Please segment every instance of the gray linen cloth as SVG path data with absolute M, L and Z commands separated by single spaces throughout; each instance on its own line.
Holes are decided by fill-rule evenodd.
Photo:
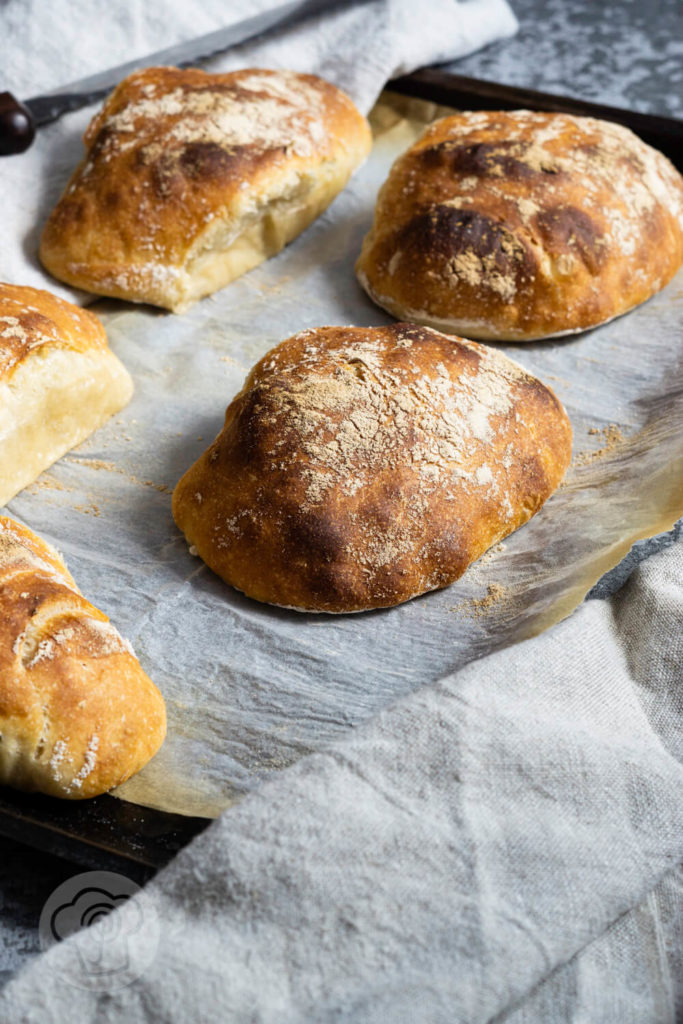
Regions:
M 567 620 L 539 637 L 489 656 L 397 704 L 327 752 L 309 757 L 275 777 L 212 825 L 119 912 L 119 927 L 107 932 L 107 951 L 116 960 L 125 954 L 131 930 L 125 923 L 142 899 L 155 908 L 161 925 L 155 957 L 139 979 L 117 991 L 100 994 L 75 987 L 70 980 L 78 970 L 76 940 L 68 939 L 27 967 L 0 995 L 2 1022 L 223 1021 L 485 1022 L 499 1015 L 506 1023 L 570 1021 L 612 1024 L 674 1021 L 681 1008 L 680 916 L 683 798 L 681 669 L 683 664 L 683 542 L 645 561 L 612 599 L 587 602 Z

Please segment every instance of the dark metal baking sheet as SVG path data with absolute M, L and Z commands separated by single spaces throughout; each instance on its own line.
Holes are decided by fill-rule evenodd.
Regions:
M 0 834 L 88 868 L 118 871 L 143 879 L 165 865 L 183 847 L 210 823 L 208 819 L 171 814 L 139 806 L 107 795 L 84 801 L 65 801 L 37 794 L 28 794 L 0 786 Z

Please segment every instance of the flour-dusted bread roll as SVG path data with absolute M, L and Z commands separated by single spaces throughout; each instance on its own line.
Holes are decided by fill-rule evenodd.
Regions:
M 395 316 L 474 338 L 524 341 L 581 331 L 605 322 L 644 301 L 668 282 L 683 261 L 683 179 L 667 159 L 620 125 L 569 115 L 517 111 L 463 113 L 436 121 L 394 165 L 378 197 L 374 223 L 365 240 L 357 266 L 358 279 L 374 301 Z
M 58 553 L 30 530 L 7 518 L 0 517 L 0 784 L 72 799 L 96 796 L 123 782 L 146 764 L 162 744 L 167 727 L 163 697 L 140 666 L 129 644 L 123 640 L 106 616 L 82 596 Z
M 81 442 L 129 401 L 133 391 L 132 379 L 109 348 L 104 328 L 95 315 L 42 290 L 0 283 L 0 507 L 66 452 Z
M 228 408 L 223 432 L 178 483 L 173 496 L 173 515 L 189 542 L 216 573 L 252 598 L 300 610 L 350 612 L 393 605 L 455 581 L 486 549 L 528 520 L 556 488 L 570 461 L 571 429 L 565 412 L 551 390 L 500 353 L 477 344 L 407 323 L 377 328 L 325 327 L 303 332 L 279 344 L 257 364 Z
M 209 74 L 197 69 L 154 68 L 134 73 L 118 86 L 85 133 L 86 154 L 45 227 L 40 250 L 41 261 L 55 277 L 93 293 L 160 305 L 179 313 L 276 253 L 324 211 L 368 153 L 372 141 L 368 124 L 347 96 L 331 84 L 314 76 L 283 71 L 244 70 L 227 74 Z

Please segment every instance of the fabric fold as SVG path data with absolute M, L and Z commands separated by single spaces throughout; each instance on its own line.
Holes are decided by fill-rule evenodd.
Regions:
M 99 996 L 70 986 L 76 952 L 71 938 L 25 969 L 0 997 L 1 1020 L 95 1021 L 152 1020 L 196 1021 L 199 1006 L 207 1019 L 278 1021 L 487 1021 L 506 1010 L 519 1012 L 526 994 L 541 1002 L 539 984 L 559 985 L 557 972 L 641 903 L 675 870 L 683 855 L 683 767 L 664 746 L 663 738 L 680 729 L 681 708 L 671 700 L 680 683 L 681 645 L 658 645 L 683 619 L 683 543 L 639 566 L 624 590 L 607 602 L 590 602 L 549 633 L 487 657 L 397 704 L 327 752 L 309 757 L 274 778 L 211 826 L 144 890 L 163 924 L 157 956 L 142 977 L 123 990 Z M 641 931 L 641 956 L 656 958 L 657 921 Z M 664 712 L 648 716 L 633 664 Z M 122 954 L 120 933 L 109 945 L 111 955 Z

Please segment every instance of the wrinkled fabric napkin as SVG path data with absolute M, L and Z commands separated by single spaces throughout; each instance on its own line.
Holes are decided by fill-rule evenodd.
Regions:
M 30 963 L 0 994 L 0 1022 L 221 1021 L 503 1022 L 517 1024 L 587 1021 L 608 1024 L 674 1021 L 681 1007 L 681 912 L 683 837 L 682 696 L 683 542 L 645 561 L 614 597 L 584 604 L 569 620 L 540 637 L 490 656 L 395 705 L 333 747 L 278 774 L 224 815 L 124 907 Z M 314 71 L 337 83 L 367 112 L 387 78 L 420 65 L 456 57 L 515 30 L 514 17 L 503 0 L 374 0 L 212 60 L 206 67 L 223 71 L 246 64 Z M 4 86 L 25 97 L 253 13 L 271 3 L 205 1 L 201 5 L 8 0 L 0 8 L 0 59 Z M 56 288 L 34 260 L 40 226 L 81 152 L 80 136 L 93 108 L 69 116 L 41 133 L 31 152 L 0 162 L 3 238 L 0 278 Z M 92 970 L 94 947 L 100 949 L 99 973 Z
M 288 69 L 319 74 L 347 92 L 365 114 L 370 110 L 387 79 L 422 66 L 457 58 L 516 31 L 517 22 L 506 0 L 433 0 L 421 4 L 411 0 L 358 0 L 302 22 L 282 33 L 273 32 L 256 42 L 238 47 L 201 65 L 207 70 L 221 72 L 247 66 Z M 215 0 L 150 4 L 143 0 L 50 0 L 5 0 L 0 6 L 0 89 L 10 89 L 20 100 L 53 90 L 91 74 L 212 31 L 278 5 L 284 0 L 242 0 L 238 3 Z M 43 224 L 83 153 L 81 137 L 98 104 L 73 113 L 40 130 L 32 148 L 23 154 L 0 159 L 0 204 L 4 238 L 0 255 L 0 281 L 48 288 L 74 301 L 89 302 L 94 299 L 58 283 L 41 268 L 36 255 Z
M 681 860 L 683 853 L 683 750 L 681 676 L 683 661 L 683 542 L 645 561 L 621 590 L 609 600 L 587 602 L 569 619 L 541 636 L 476 662 L 392 707 L 344 741 L 287 769 L 213 824 L 132 900 L 101 924 L 62 943 L 27 967 L 0 995 L 2 1022 L 238 1021 L 281 1022 L 464 1022 L 634 1024 L 675 1021 L 681 1009 Z M 85 989 L 81 957 L 104 940 L 105 964 L 147 965 L 139 978 L 106 993 Z

